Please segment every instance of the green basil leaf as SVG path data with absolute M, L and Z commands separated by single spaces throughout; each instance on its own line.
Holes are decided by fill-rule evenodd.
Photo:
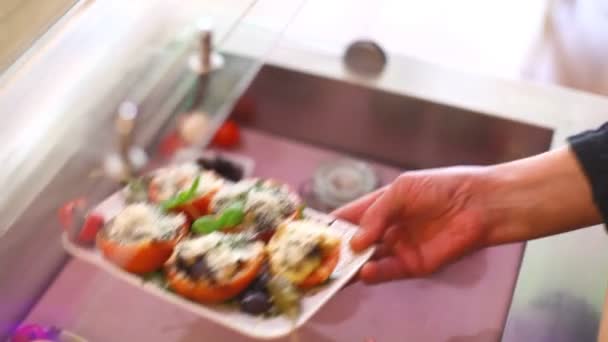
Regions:
M 171 198 L 161 203 L 161 207 L 165 212 L 179 205 L 178 203 L 178 199 L 176 198 Z
M 191 227 L 191 231 L 198 234 L 208 234 L 214 231 L 236 226 L 242 222 L 245 215 L 243 202 L 234 202 L 218 215 L 208 215 L 201 217 L 194 222 Z
M 227 228 L 236 226 L 240 224 L 243 220 L 245 216 L 244 205 L 242 202 L 235 202 L 226 208 L 221 214 L 218 220 L 222 228 Z
M 200 181 L 200 176 L 197 176 L 191 186 L 188 190 L 179 192 L 178 194 L 167 200 L 162 203 L 161 206 L 163 210 L 167 211 L 185 203 L 186 203 L 192 199 L 196 196 L 196 192 Z
M 221 225 L 214 215 L 206 215 L 195 220 L 191 227 L 191 231 L 198 234 L 208 234 L 220 229 L 221 229 Z
M 189 190 L 188 189 L 188 194 L 189 198 L 191 198 L 195 196 L 200 182 L 200 176 L 197 176 L 193 182 Z
M 301 220 L 305 218 L 304 215 L 304 210 L 306 209 L 306 205 L 305 204 L 301 204 L 297 207 L 296 212 L 295 219 L 297 220 Z

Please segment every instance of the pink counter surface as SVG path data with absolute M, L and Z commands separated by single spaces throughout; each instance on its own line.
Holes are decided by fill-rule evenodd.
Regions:
M 486 249 L 465 258 L 427 279 L 406 280 L 374 286 L 355 284 L 343 290 L 334 298 L 300 330 L 300 341 L 363 341 L 372 337 L 378 342 L 432 341 L 449 342 L 482 342 L 499 340 L 508 311 L 524 245 L 516 244 Z M 232 341 L 239 342 L 252 341 L 140 291 L 81 261 L 71 259 L 27 317 L 25 321 L 56 325 L 69 329 L 93 341 L 163 341 Z M 340 156 L 335 153 L 252 131 L 246 129 L 243 133 L 243 144 L 238 152 L 248 155 L 256 160 L 255 175 L 280 179 L 297 186 L 308 178 L 319 163 Z M 373 164 L 382 179 L 386 182 L 398 175 L 399 171 L 389 167 Z

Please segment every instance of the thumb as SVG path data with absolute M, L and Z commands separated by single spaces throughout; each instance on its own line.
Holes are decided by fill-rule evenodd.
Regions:
M 378 198 L 368 209 L 363 215 L 360 223 L 361 229 L 353 237 L 351 241 L 351 248 L 355 251 L 361 251 L 367 248 L 379 240 L 391 224 L 400 207 L 400 199 L 398 198 L 397 187 L 392 184 L 388 189 L 381 194 Z

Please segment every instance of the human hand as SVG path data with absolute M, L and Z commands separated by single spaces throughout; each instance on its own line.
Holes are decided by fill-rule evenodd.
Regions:
M 360 225 L 361 229 L 351 242 L 352 250 L 359 251 L 376 243 L 377 248 L 374 258 L 363 266 L 358 277 L 367 282 L 373 283 L 409 277 L 424 276 L 434 272 L 447 263 L 482 247 L 527 240 L 560 233 L 600 223 L 602 218 L 593 200 L 591 188 L 575 156 L 568 146 L 539 155 L 507 163 L 484 167 L 457 167 L 409 172 L 404 173 L 388 186 L 351 203 L 335 211 L 333 215 Z
M 485 238 L 485 215 L 482 197 L 484 184 L 483 179 L 484 167 L 460 167 L 425 171 L 407 172 L 398 177 L 392 184 L 345 206 L 337 210 L 334 215 L 340 218 L 360 225 L 362 230 L 352 239 L 351 246 L 356 252 L 375 244 L 377 249 L 373 259 L 364 265 L 359 274 L 360 279 L 366 282 L 374 283 L 409 277 L 416 277 L 430 274 L 443 265 L 483 246 Z

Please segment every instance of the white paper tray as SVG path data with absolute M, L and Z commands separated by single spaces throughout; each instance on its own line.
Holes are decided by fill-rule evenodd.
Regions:
M 265 318 L 249 315 L 241 312 L 236 309 L 218 305 L 204 305 L 196 303 L 172 293 L 152 282 L 145 282 L 141 277 L 126 272 L 104 259 L 101 253 L 94 248 L 82 247 L 71 242 L 66 234 L 63 234 L 62 241 L 65 250 L 73 256 L 99 267 L 113 276 L 141 289 L 170 303 L 247 336 L 259 339 L 273 339 L 285 336 L 303 325 L 351 279 L 357 271 L 371 256 L 373 252 L 371 248 L 362 253 L 354 254 L 350 249 L 348 242 L 358 227 L 346 222 L 335 220 L 329 216 L 307 208 L 303 214 L 308 218 L 331 224 L 329 229 L 342 237 L 342 248 L 339 262 L 332 276 L 332 281 L 328 284 L 317 289 L 303 297 L 301 304 L 301 313 L 295 323 L 282 316 L 271 318 Z M 94 211 L 103 215 L 107 221 L 115 216 L 125 205 L 122 195 L 119 191 L 100 204 Z

